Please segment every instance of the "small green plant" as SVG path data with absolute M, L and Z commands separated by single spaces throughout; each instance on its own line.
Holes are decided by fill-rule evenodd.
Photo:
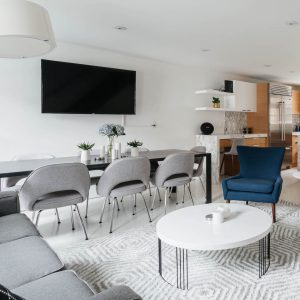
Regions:
M 82 150 L 90 150 L 94 147 L 95 143 L 92 143 L 85 142 L 78 144 L 77 147 Z
M 143 145 L 143 143 L 139 141 L 134 140 L 132 141 L 127 143 L 128 146 L 135 148 L 139 147 Z
M 220 99 L 217 97 L 213 97 L 212 103 L 216 104 L 220 103 Z

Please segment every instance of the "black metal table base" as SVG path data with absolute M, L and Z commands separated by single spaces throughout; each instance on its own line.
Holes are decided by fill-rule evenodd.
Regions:
M 264 275 L 265 275 L 269 268 L 270 264 L 270 232 L 269 234 L 260 240 L 259 241 L 259 278 L 260 278 Z
M 176 283 L 177 289 L 188 290 L 189 288 L 188 269 L 188 250 L 186 249 L 175 247 L 176 265 Z M 259 278 L 266 274 L 270 266 L 270 233 L 259 241 Z M 162 244 L 160 239 L 158 239 L 158 251 L 159 269 L 159 273 L 163 280 L 169 284 L 173 286 L 175 285 L 169 282 L 164 278 L 162 270 Z
M 188 289 L 188 283 L 189 285 L 188 278 L 188 250 L 181 248 L 177 248 L 176 246 L 175 250 L 176 262 L 176 278 L 177 288 L 180 289 L 184 290 Z M 158 239 L 158 245 L 159 265 L 159 273 L 161 277 L 162 277 L 164 281 L 173 286 L 173 284 L 172 284 L 165 279 L 162 273 L 162 252 L 161 241 L 162 240 Z

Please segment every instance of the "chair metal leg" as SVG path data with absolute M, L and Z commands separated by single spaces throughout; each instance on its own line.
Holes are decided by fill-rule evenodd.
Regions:
M 156 196 L 158 189 L 156 186 L 155 190 L 154 195 L 152 199 L 151 212 L 154 208 L 154 204 Z
M 36 224 L 36 228 L 38 226 L 39 218 L 42 211 L 43 210 L 39 210 L 37 216 L 35 226 Z
M 194 201 L 192 195 L 190 186 L 190 182 L 187 186 L 189 193 L 193 204 L 194 206 Z
M 159 188 L 157 187 L 159 198 L 160 203 L 162 200 Z
M 122 203 L 123 202 L 123 198 L 122 196 L 120 202 Z
M 117 206 L 117 210 L 120 211 L 119 205 L 117 197 L 115 197 L 115 199 Z
M 57 207 L 55 210 L 57 218 L 58 224 L 60 224 L 61 223 L 58 211 Z
M 88 216 L 88 212 L 89 200 L 89 196 L 88 194 L 86 201 L 86 209 L 85 218 L 89 217 Z
M 34 222 L 36 212 L 34 210 L 32 213 L 32 222 Z
M 203 181 L 201 177 L 202 176 L 199 176 L 200 182 L 204 192 L 206 195 L 206 192 Z
M 135 194 L 131 197 L 133 197 L 133 213 L 131 214 L 135 215 L 136 211 L 136 194 Z
M 230 200 L 226 200 L 226 203 L 229 204 L 230 204 Z
M 88 237 L 85 226 L 83 221 L 78 207 L 76 203 L 75 205 L 76 209 L 81 223 L 81 225 L 85 235 L 85 239 L 88 240 Z
M 169 190 L 167 187 L 165 190 L 165 198 L 164 209 L 166 215 L 166 209 L 167 201 L 169 194 Z
M 107 196 L 104 200 L 104 201 L 101 214 L 99 222 L 101 225 L 103 217 L 106 204 L 107 200 Z
M 225 154 L 223 154 L 222 163 L 221 161 L 220 171 L 219 171 L 221 175 L 223 165 L 224 163 L 225 158 Z
M 113 207 L 112 211 L 111 220 L 110 230 L 109 233 L 112 233 L 113 224 L 113 220 L 115 207 L 115 201 L 116 203 L 115 198 L 113 202 Z
M 150 198 L 152 196 L 150 182 L 148 186 L 149 192 Z
M 151 218 L 147 205 L 146 201 L 143 195 L 142 194 L 141 192 L 140 194 L 142 197 L 146 208 L 149 219 L 149 222 L 152 222 Z
M 185 190 L 186 186 L 184 184 L 183 197 L 182 203 L 184 203 L 185 197 Z M 176 204 L 178 204 L 177 201 Z
M 246 205 L 250 204 L 248 203 L 250 202 L 246 201 Z
M 70 206 L 71 210 L 71 218 L 72 230 L 74 231 L 75 230 L 74 221 L 73 209 L 72 206 Z M 75 208 L 76 210 L 76 207 Z

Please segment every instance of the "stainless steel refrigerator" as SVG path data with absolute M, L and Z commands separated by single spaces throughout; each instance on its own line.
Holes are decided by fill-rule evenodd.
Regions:
M 279 147 L 285 147 L 285 155 L 283 164 L 281 169 L 286 169 L 292 167 L 292 133 L 293 129 L 292 120 L 292 87 L 289 86 L 270 83 L 269 92 L 269 140 L 270 146 Z

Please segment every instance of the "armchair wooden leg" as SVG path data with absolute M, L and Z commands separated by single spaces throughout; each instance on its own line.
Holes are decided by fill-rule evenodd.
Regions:
M 276 223 L 276 207 L 275 203 L 272 203 L 272 213 L 273 223 Z
M 230 201 L 231 200 L 226 200 L 226 204 L 227 202 L 229 205 Z
M 248 201 L 246 201 L 246 205 L 248 205 Z

